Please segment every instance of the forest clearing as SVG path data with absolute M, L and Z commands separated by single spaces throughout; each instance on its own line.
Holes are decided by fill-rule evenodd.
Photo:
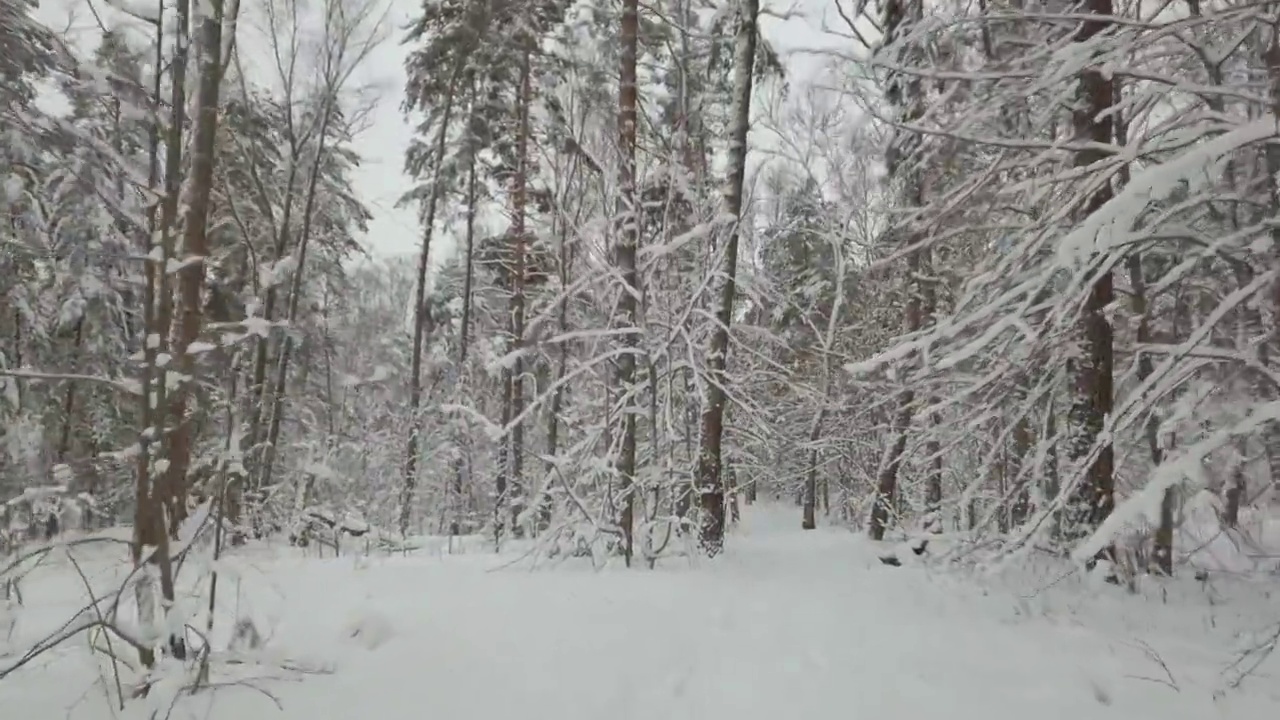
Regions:
M 855 717 L 916 717 L 970 709 L 992 719 L 1265 718 L 1280 708 L 1274 657 L 1235 688 L 1245 670 L 1238 663 L 1250 640 L 1263 641 L 1255 622 L 1275 605 L 1265 585 L 1226 573 L 1206 583 L 1187 578 L 1146 584 L 1135 594 L 1080 574 L 1063 579 L 1059 561 L 981 580 L 918 565 L 890 568 L 879 563 L 873 542 L 834 527 L 805 534 L 795 521 L 794 507 L 749 507 L 726 555 L 711 562 L 671 557 L 653 572 L 626 571 L 619 562 L 594 571 L 588 558 L 571 559 L 534 569 L 518 564 L 521 547 L 497 557 L 480 543 L 459 552 L 325 556 L 293 549 L 252 547 L 222 566 L 226 599 L 218 610 L 218 645 L 234 648 L 213 659 L 208 689 L 181 698 L 167 716 L 173 687 L 155 689 L 156 696 L 131 706 L 130 712 L 185 718 L 420 718 L 425 712 L 463 720 L 522 715 L 572 720 L 602 717 L 729 718 L 825 717 L 838 709 Z M 0 682 L 0 706 L 9 717 L 105 720 L 115 715 L 101 702 L 110 667 L 76 642 Z M 23 582 L 29 605 L 8 647 L 26 647 L 76 612 L 85 595 L 57 561 Z M 83 549 L 86 571 L 104 591 L 114 589 L 107 578 L 128 570 L 128 563 Z M 238 619 L 252 623 L 259 641 L 231 640 Z M 0 664 L 13 660 L 0 646 Z

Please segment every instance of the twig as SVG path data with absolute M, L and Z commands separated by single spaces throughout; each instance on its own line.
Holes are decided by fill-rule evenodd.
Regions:
M 1160 655 L 1148 644 L 1141 640 L 1137 640 L 1134 645 L 1143 651 L 1145 655 L 1162 669 L 1166 677 L 1166 679 L 1132 675 L 1125 676 L 1134 679 L 1157 683 L 1168 686 L 1176 692 L 1180 692 L 1180 688 L 1170 668 Z
M 108 623 L 96 619 L 73 626 L 68 623 L 39 642 L 13 663 L 6 667 L 0 668 L 0 681 L 28 664 L 44 653 L 62 644 L 71 638 L 96 628 L 102 628 L 110 631 L 122 640 L 136 649 L 141 650 L 145 648 L 141 641 L 130 637 L 114 624 Z
M 1228 666 L 1228 670 L 1243 668 L 1229 684 L 1232 689 L 1239 688 L 1245 679 L 1253 675 L 1261 664 L 1267 660 L 1280 642 L 1280 622 L 1273 626 L 1270 636 L 1251 648 L 1241 653 L 1239 657 Z
M 103 614 L 90 582 L 79 563 L 68 549 L 66 553 L 69 561 L 84 585 L 89 596 L 90 604 L 94 611 L 98 621 L 105 625 L 107 621 Z M 123 686 L 120 678 L 119 667 L 115 650 L 109 633 L 104 633 L 104 637 L 107 647 L 107 653 L 111 660 L 112 673 L 116 688 L 121 710 L 123 711 L 124 705 Z

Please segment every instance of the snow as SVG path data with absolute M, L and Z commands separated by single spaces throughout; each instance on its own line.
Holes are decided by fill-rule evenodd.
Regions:
M 1211 492 L 1203 490 L 1187 500 L 1183 508 L 1182 522 L 1176 531 L 1175 547 L 1186 549 L 1184 553 L 1188 565 L 1200 570 L 1237 575 L 1246 575 L 1260 572 L 1280 576 L 1280 555 L 1271 549 L 1280 548 L 1280 516 L 1267 512 L 1265 508 L 1241 508 L 1237 527 L 1229 529 L 1223 528 L 1220 519 L 1222 501 Z
M 1111 251 L 1143 233 L 1133 229 L 1137 217 L 1153 203 L 1167 198 L 1172 191 L 1181 186 L 1194 183 L 1200 177 L 1217 177 L 1215 170 L 1238 150 L 1275 136 L 1277 119 L 1272 113 L 1260 117 L 1211 139 L 1196 143 L 1173 159 L 1135 173 L 1123 190 L 1087 218 L 1077 224 L 1058 244 L 1058 263 L 1064 267 L 1072 267 L 1083 262 L 1094 253 Z M 1187 138 L 1179 138 L 1179 143 L 1185 143 Z
M 1074 549 L 1073 557 L 1081 563 L 1098 555 L 1125 529 L 1145 520 L 1158 518 L 1161 499 L 1165 492 L 1189 478 L 1194 481 L 1195 490 L 1210 486 L 1201 462 L 1211 452 L 1227 444 L 1238 435 L 1257 430 L 1266 424 L 1280 419 L 1280 400 L 1257 405 L 1243 421 L 1215 432 L 1179 451 L 1177 455 L 1154 469 L 1149 480 L 1139 491 L 1121 501 L 1089 538 Z
M 236 671 L 241 682 L 181 699 L 172 718 L 277 718 L 281 720 L 540 717 L 576 718 L 708 718 L 863 717 L 908 718 L 970 713 L 991 720 L 1161 717 L 1165 720 L 1275 717 L 1280 691 L 1262 681 L 1225 692 L 1225 670 L 1239 648 L 1236 638 L 1274 619 L 1260 585 L 1215 586 L 1212 602 L 1200 584 L 1167 586 L 1135 595 L 1079 577 L 1063 581 L 1030 573 L 977 579 L 918 566 L 889 568 L 879 564 L 873 544 L 839 529 L 800 532 L 794 508 L 748 508 L 727 554 L 711 562 L 669 558 L 655 572 L 610 566 L 597 573 L 575 560 L 531 572 L 493 554 L 373 556 L 319 559 L 282 548 L 253 546 L 219 562 L 223 608 L 217 627 L 226 637 L 239 619 Z M 74 643 L 0 683 L 0 704 L 9 716 L 104 720 L 110 717 L 85 647 Z M 12 661 L 13 653 L 76 612 L 79 579 L 54 556 L 23 581 L 24 600 L 7 645 L 0 637 L 0 669 Z M 118 581 L 127 566 L 109 559 L 117 546 L 84 563 L 95 582 Z M 127 711 L 145 712 L 148 702 L 134 700 Z

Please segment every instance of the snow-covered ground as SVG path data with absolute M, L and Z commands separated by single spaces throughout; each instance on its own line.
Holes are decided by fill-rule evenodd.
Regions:
M 1150 582 L 1137 596 L 1081 578 L 1026 571 L 983 579 L 920 567 L 886 568 L 865 540 L 834 528 L 802 533 L 793 508 L 749 508 L 725 555 L 713 561 L 670 560 L 655 571 L 610 566 L 598 572 L 574 561 L 529 571 L 488 553 L 321 559 L 282 549 L 252 548 L 233 561 L 238 580 L 224 570 L 218 626 L 229 633 L 231 617 L 250 618 L 263 636 L 263 646 L 214 671 L 251 679 L 179 700 L 171 717 L 248 720 L 555 719 L 868 718 L 902 720 L 931 717 L 1034 720 L 1280 718 L 1280 663 L 1274 658 L 1258 669 L 1258 678 L 1231 690 L 1229 664 L 1253 636 L 1280 618 L 1280 604 L 1269 598 L 1276 579 L 1175 580 L 1162 587 Z M 103 720 L 112 717 L 82 640 L 0 681 L 0 718 Z M 23 584 L 25 605 L 7 645 L 0 625 L 0 669 L 24 646 L 70 613 L 79 580 L 66 563 L 30 576 Z M 99 559 L 88 574 L 105 583 L 120 567 Z M 143 716 L 145 701 L 135 701 L 123 716 Z

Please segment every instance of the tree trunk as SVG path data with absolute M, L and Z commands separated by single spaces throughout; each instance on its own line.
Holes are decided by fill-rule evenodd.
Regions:
M 261 468 L 265 447 L 261 446 L 264 434 L 264 418 L 269 404 L 278 400 L 275 396 L 269 402 L 265 392 L 271 342 L 269 337 L 258 337 L 255 342 L 253 373 L 249 402 L 250 419 L 246 442 L 251 458 L 257 465 L 250 467 L 251 482 L 259 480 L 262 476 Z M 285 196 L 278 226 L 274 226 L 275 236 L 272 261 L 278 263 L 285 258 L 292 229 L 296 177 L 298 172 L 301 146 L 291 119 L 289 126 L 289 168 L 284 190 Z M 267 322 L 274 321 L 278 296 L 277 286 L 273 283 L 266 288 L 260 317 Z M 255 172 L 261 209 L 265 216 L 275 218 L 266 189 L 261 183 Z
M 1246 488 L 1246 462 L 1245 455 L 1246 449 L 1243 441 L 1237 441 L 1236 447 L 1240 456 L 1232 465 L 1231 474 L 1224 493 L 1224 504 L 1221 521 L 1224 528 L 1234 528 L 1238 527 L 1239 512 Z M 1164 507 L 1162 503 L 1162 516 Z
M 893 440 L 887 444 L 880 466 L 868 527 L 869 538 L 879 541 L 883 539 L 892 516 L 900 466 L 906 449 L 916 395 L 909 385 L 900 390 L 892 431 Z M 901 178 L 903 200 L 911 207 L 923 208 L 925 197 L 921 172 L 915 165 L 912 156 L 920 144 L 920 138 L 909 132 L 896 132 L 890 145 L 887 162 L 889 174 Z M 922 328 L 924 311 L 923 280 L 924 250 L 914 250 L 907 257 L 908 291 L 904 315 L 904 330 L 910 334 Z M 889 101 L 900 106 L 903 120 L 909 123 L 923 116 L 923 91 L 919 79 L 912 77 L 894 77 L 888 89 Z M 887 5 L 884 22 L 886 39 L 891 39 L 921 20 L 923 12 L 921 0 L 904 0 Z M 921 239 L 916 231 L 908 229 L 902 245 L 909 247 L 917 245 Z
M 1125 259 L 1131 290 L 1131 309 L 1138 322 L 1134 340 L 1139 347 L 1152 343 L 1148 301 L 1146 294 L 1146 281 L 1141 253 L 1135 250 Z M 1173 574 L 1174 505 L 1175 497 L 1171 487 L 1162 496 L 1159 524 L 1155 533 L 1152 554 L 1156 570 L 1169 577 Z M 1144 433 L 1153 466 L 1159 466 L 1163 461 L 1163 450 L 1160 445 L 1159 432 L 1160 420 L 1153 411 L 1148 413 L 1144 427 Z M 1142 384 L 1154 371 L 1154 363 L 1149 353 L 1139 351 L 1137 362 L 1137 380 Z M 1127 145 L 1127 124 L 1118 112 L 1115 124 L 1116 143 L 1120 146 Z M 1127 185 L 1129 181 L 1129 170 L 1125 166 L 1121 171 L 1121 182 Z M 1119 97 L 1118 82 L 1113 87 L 1113 92 Z
M 64 463 L 70 450 L 71 430 L 73 422 L 76 382 L 67 380 L 63 405 L 63 414 L 61 431 L 56 454 L 57 462 Z M 85 319 L 83 315 L 76 321 L 72 360 L 78 363 L 83 341 Z M 78 368 L 72 367 L 73 372 Z
M 616 382 L 623 398 L 621 447 L 617 467 L 620 482 L 621 508 L 619 522 L 623 536 L 623 552 L 626 565 L 630 567 L 633 549 L 634 501 L 633 488 L 636 470 L 637 455 L 635 387 L 638 317 L 637 304 L 639 293 L 636 264 L 640 217 L 636 187 L 637 63 L 638 32 L 639 24 L 638 0 L 624 0 L 621 24 L 621 55 L 618 130 L 621 155 L 618 221 L 620 225 L 615 253 L 615 262 L 624 284 L 619 302 L 619 322 L 627 328 L 622 340 L 623 354 L 618 358 Z
M 560 418 L 564 408 L 564 379 L 568 371 L 569 345 L 568 340 L 561 340 L 558 349 L 558 356 L 548 420 L 547 437 L 548 456 L 546 468 L 549 483 L 555 470 L 559 448 L 559 436 Z M 563 337 L 568 333 L 569 327 L 568 315 L 570 298 L 566 293 L 572 274 L 573 253 L 569 250 L 570 230 L 562 221 L 561 226 L 559 256 L 559 277 L 561 296 L 558 300 L 559 304 L 557 323 L 558 334 Z M 544 528 L 549 527 L 552 513 L 552 498 L 549 493 L 544 493 L 541 523 Z
M 419 258 L 415 296 L 414 334 L 411 363 L 409 407 L 411 422 L 404 463 L 400 498 L 399 531 L 403 538 L 408 534 L 417 479 L 417 464 L 422 423 L 421 410 L 423 345 L 426 339 L 430 317 L 426 299 L 426 289 L 429 254 L 440 193 L 443 156 L 454 98 L 454 88 L 450 87 L 447 92 L 435 145 L 435 166 L 431 190 L 428 197 L 421 252 Z
M 1070 362 L 1073 384 L 1073 400 L 1069 412 L 1071 431 L 1068 448 L 1074 463 L 1088 462 L 1083 482 L 1078 485 L 1071 498 L 1067 520 L 1069 530 L 1079 540 L 1098 527 L 1114 507 L 1114 447 L 1107 441 L 1094 455 L 1093 446 L 1102 435 L 1113 401 L 1113 331 L 1105 312 L 1114 299 L 1113 275 L 1108 269 L 1094 280 L 1085 302 L 1079 328 L 1083 343 L 1081 359 Z M 1101 67 L 1094 65 L 1082 71 L 1079 78 L 1077 107 L 1071 115 L 1076 139 L 1092 141 L 1100 146 L 1114 142 L 1113 85 L 1109 76 Z M 1098 18 L 1084 21 L 1074 37 L 1077 43 L 1085 45 L 1108 27 L 1113 10 L 1112 0 L 1088 0 L 1082 10 Z M 1101 183 L 1085 202 L 1080 216 L 1089 217 L 1113 198 L 1110 183 Z M 1074 163 L 1077 168 L 1086 168 L 1108 160 L 1106 154 L 1094 149 L 1085 149 L 1076 154 Z M 1102 555 L 1113 556 L 1108 548 Z
M 520 92 L 517 111 L 518 117 L 517 149 L 518 163 L 512 195 L 513 216 L 512 229 L 513 260 L 512 289 L 509 308 L 512 343 L 511 352 L 515 354 L 511 369 L 510 416 L 507 422 L 514 423 L 509 432 L 509 486 L 512 535 L 518 537 L 523 534 L 519 519 L 524 509 L 522 472 L 523 460 L 524 422 L 521 416 L 524 410 L 524 344 L 526 304 L 525 291 L 530 236 L 526 224 L 528 178 L 530 170 L 529 154 L 530 134 L 530 108 L 532 101 L 532 48 L 525 47 L 521 69 Z M 526 39 L 526 46 L 533 41 Z
M 493 514 L 495 548 L 500 549 L 506 523 L 504 515 L 508 499 L 508 475 L 510 468 L 510 456 L 511 446 L 508 441 L 499 443 Z M 501 374 L 502 401 L 500 424 L 504 428 L 510 423 L 512 416 L 512 405 L 511 398 L 513 387 L 513 377 L 511 368 L 504 367 Z
M 1272 106 L 1268 109 L 1274 114 L 1280 115 L 1280 28 L 1273 23 L 1268 44 L 1262 51 L 1262 59 L 1267 69 L 1268 81 L 1268 96 Z M 1274 143 L 1267 143 L 1264 153 L 1269 201 L 1269 211 L 1273 215 L 1280 210 L 1280 148 Z M 1271 496 L 1280 496 L 1280 423 L 1272 422 L 1267 424 L 1263 432 L 1263 440 L 1270 466 L 1271 482 Z M 1264 344 L 1274 347 L 1280 340 L 1280 278 L 1272 284 L 1271 304 L 1273 328 Z M 1280 227 L 1272 224 L 1271 233 L 1273 259 L 1280 262 Z
M 469 337 L 472 308 L 472 289 L 474 273 L 474 237 L 477 197 L 476 153 L 473 148 L 468 161 L 466 230 L 465 231 L 465 264 L 462 317 L 457 365 L 457 382 L 462 386 L 466 373 L 466 366 L 469 350 Z M 470 442 L 459 445 L 459 455 L 455 462 L 453 483 L 451 495 L 453 503 L 450 535 L 455 536 L 460 534 L 460 521 L 461 505 L 467 482 L 467 470 L 470 466 Z M 473 126 L 476 114 L 476 93 L 474 79 L 471 88 L 471 110 L 468 130 Z
M 756 26 L 760 0 L 741 0 L 739 22 L 735 43 L 732 119 L 728 169 L 724 190 L 723 214 L 728 220 L 723 264 L 724 280 L 721 286 L 715 313 L 716 322 L 707 352 L 708 386 L 701 422 L 701 437 L 697 468 L 698 493 L 703 514 L 701 525 L 701 545 L 704 552 L 713 557 L 723 550 L 725 523 L 725 492 L 722 474 L 722 446 L 727 395 L 725 386 L 728 381 L 726 373 L 730 329 L 736 292 L 736 270 L 739 242 L 753 78 L 757 36 Z
M 1019 475 L 1018 484 L 1010 510 L 1010 524 L 1015 527 L 1022 525 L 1030 517 L 1031 507 L 1031 498 L 1030 487 L 1033 475 L 1026 463 L 1027 456 L 1030 451 L 1032 442 L 1032 433 L 1028 419 L 1025 415 L 1017 420 L 1013 432 L 1014 456 Z M 1020 401 L 1020 406 L 1025 407 L 1025 396 Z
M 320 173 L 326 147 L 326 140 L 333 114 L 333 104 L 337 98 L 328 97 L 318 129 L 316 155 L 308 178 L 303 208 L 301 233 L 298 241 L 297 258 L 293 272 L 286 316 L 289 331 L 282 337 L 272 395 L 274 399 L 266 441 L 263 449 L 261 475 L 258 488 L 271 486 L 280 430 L 286 405 L 286 382 L 293 344 L 293 338 L 299 318 L 299 304 L 303 289 L 303 282 Z M 305 388 L 305 380 L 301 384 Z
M 176 184 L 177 174 L 167 174 L 169 169 L 178 165 L 173 158 L 181 149 L 181 118 L 185 105 L 184 101 L 171 104 L 170 133 L 166 149 L 165 198 L 160 218 L 153 207 L 148 218 L 148 232 L 142 242 L 143 254 L 149 258 L 158 249 L 161 255 L 146 264 L 143 303 L 145 334 L 140 382 L 142 394 L 139 406 L 139 451 L 136 456 L 135 509 L 131 554 L 135 569 L 144 562 L 144 549 L 148 547 L 167 547 L 168 537 L 158 499 L 157 471 L 152 470 L 158 454 L 152 448 L 163 447 L 163 378 L 157 382 L 158 358 L 167 330 L 158 311 L 168 290 L 168 276 L 164 269 L 169 258 L 169 216 L 170 198 L 176 198 L 176 189 L 170 191 L 171 184 Z M 159 148 L 160 144 L 161 73 L 156 72 L 154 81 L 152 102 L 154 115 L 149 130 L 149 189 L 156 189 L 160 182 Z M 135 589 L 139 620 L 143 625 L 156 623 L 158 610 L 149 573 L 142 573 Z M 175 98 L 181 98 L 184 83 L 179 81 L 185 74 L 185 42 L 180 42 L 175 50 L 171 67 L 174 74 L 173 91 Z M 149 669 L 155 664 L 155 651 L 149 646 L 139 650 L 140 663 Z M 179 36 L 185 32 L 188 7 L 184 0 L 177 4 Z M 155 66 L 162 67 L 164 59 L 162 30 L 157 26 Z M 164 576 L 169 570 L 168 587 L 172 589 L 171 566 L 166 562 L 158 565 L 164 586 Z M 20 338 L 16 338 L 15 347 L 21 349 Z M 163 6 L 159 10 L 163 20 Z M 161 239 L 157 249 L 157 236 Z
M 802 529 L 809 530 L 816 529 L 816 508 L 818 500 L 818 480 L 817 475 L 818 451 L 816 444 L 821 436 L 821 427 L 826 414 L 825 397 L 824 393 L 824 404 L 815 415 L 809 435 L 810 448 L 808 455 L 808 462 L 803 493 L 802 516 Z
M 219 119 L 220 86 L 223 72 L 222 47 L 223 0 L 210 0 L 210 6 L 202 16 L 199 29 L 200 75 L 195 106 L 196 112 L 188 191 L 185 196 L 183 267 L 179 274 L 181 312 L 178 324 L 174 328 L 173 353 L 178 360 L 179 371 L 189 379 L 177 388 L 171 411 L 175 424 L 171 438 L 169 467 L 166 473 L 170 506 L 170 532 L 176 537 L 178 528 L 186 517 L 187 479 L 193 448 L 193 426 L 187 418 L 189 400 L 196 371 L 195 358 L 187 350 L 199 337 L 203 325 L 202 306 L 206 261 L 210 254 L 208 238 L 208 220 L 216 161 L 215 146 Z
M 169 423 L 168 368 L 159 363 L 159 357 L 170 356 L 170 335 L 173 319 L 173 300 L 170 274 L 167 270 L 174 257 L 174 235 L 177 230 L 183 166 L 184 128 L 187 124 L 186 107 L 187 64 L 189 60 L 190 0 L 179 0 L 176 6 L 175 43 L 171 60 L 171 88 L 169 125 L 167 129 L 163 175 L 164 199 L 160 205 L 159 234 L 161 256 L 148 266 L 152 314 L 144 344 L 145 370 L 151 389 L 145 396 L 150 404 L 144 415 L 150 419 L 144 425 L 144 433 L 150 433 L 149 441 L 158 448 L 148 461 L 168 461 L 172 451 Z M 147 520 L 136 525 L 135 530 L 145 536 L 153 530 L 152 523 L 163 534 L 169 532 L 165 516 L 169 498 L 173 493 L 170 473 L 153 468 L 143 468 L 139 477 L 147 476 Z M 156 73 L 155 95 L 156 113 L 160 112 L 160 73 Z M 157 38 L 157 67 L 163 67 L 162 40 Z M 151 535 L 150 540 L 138 540 L 144 545 L 156 547 L 159 539 Z M 183 416 L 175 413 L 171 416 L 180 423 Z M 155 142 L 159 142 L 159 128 L 155 128 Z M 153 226 L 152 237 L 157 234 Z

